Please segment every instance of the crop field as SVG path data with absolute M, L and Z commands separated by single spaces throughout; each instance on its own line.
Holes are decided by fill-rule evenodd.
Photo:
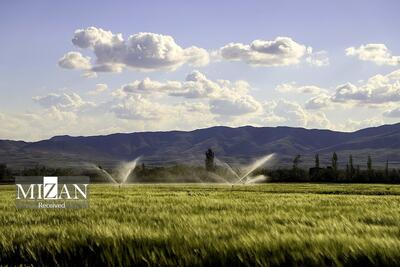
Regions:
M 125 185 L 121 187 L 108 185 L 92 185 L 90 189 L 90 208 L 77 210 L 53 210 L 47 209 L 15 210 L 15 186 L 0 186 L 0 265 L 30 264 L 37 265 L 109 265 L 126 266 L 130 265 L 151 266 L 254 266 L 297 265 L 315 266 L 328 265 L 398 265 L 400 261 L 400 185 L 328 184 L 279 184 L 245 185 L 175 184 L 171 185 Z

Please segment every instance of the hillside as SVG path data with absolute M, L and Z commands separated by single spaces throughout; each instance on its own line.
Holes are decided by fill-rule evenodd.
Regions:
M 308 166 L 313 164 L 313 155 L 319 152 L 322 164 L 328 164 L 331 153 L 335 150 L 339 155 L 339 162 L 344 164 L 349 154 L 353 154 L 356 164 L 364 165 L 368 154 L 372 155 L 375 164 L 382 165 L 388 158 L 393 166 L 397 165 L 400 161 L 400 124 L 395 124 L 363 129 L 355 132 L 338 132 L 334 131 L 286 127 L 255 127 L 247 126 L 236 128 L 223 127 L 223 126 L 187 131 L 120 133 L 102 136 L 89 136 L 85 137 L 59 136 L 36 142 L 29 142 L 5 140 L 0 140 L 0 161 L 15 167 L 28 167 L 39 163 L 54 166 L 76 166 L 88 161 L 108 165 L 113 165 L 120 161 L 129 160 L 142 156 L 144 162 L 148 164 L 162 165 L 179 163 L 192 164 L 202 164 L 204 151 L 211 147 L 216 153 L 216 157 L 234 164 L 248 162 L 260 156 L 271 153 L 277 153 L 276 165 L 282 166 L 290 164 L 292 158 L 297 154 L 301 154 L 303 158 L 303 164 Z

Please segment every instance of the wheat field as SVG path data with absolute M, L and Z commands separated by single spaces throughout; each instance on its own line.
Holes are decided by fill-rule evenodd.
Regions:
M 122 187 L 107 185 L 90 185 L 90 208 L 77 210 L 15 210 L 15 186 L 0 186 L 0 265 L 101 265 L 124 266 L 132 265 L 145 266 L 250 266 L 303 265 L 310 266 L 333 265 L 397 265 L 400 261 L 400 185 L 328 184 L 273 184 L 253 185 L 172 184 L 166 185 L 127 185 Z

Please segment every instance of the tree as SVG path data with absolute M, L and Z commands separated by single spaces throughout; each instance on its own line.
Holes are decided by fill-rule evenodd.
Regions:
M 297 181 L 304 178 L 305 175 L 299 167 L 301 155 L 297 155 L 293 160 L 292 175 L 291 179 L 292 178 L 295 181 Z
M 390 173 L 390 178 L 391 182 L 399 182 L 399 180 L 400 176 L 398 170 L 397 172 L 395 168 L 392 168 L 391 172 Z
M 332 167 L 335 173 L 337 172 L 338 168 L 338 158 L 336 153 L 334 152 L 332 156 Z
M 385 178 L 388 178 L 389 176 L 389 164 L 388 160 L 386 160 L 385 169 Z
M 358 180 L 360 177 L 361 172 L 360 169 L 360 165 L 357 165 L 355 172 L 355 176 Z
M 336 179 L 338 179 L 338 157 L 335 151 L 332 156 L 331 162 L 333 174 L 333 178 Z
M 215 157 L 213 150 L 209 148 L 205 153 L 206 158 L 205 161 L 205 167 L 207 171 L 213 171 L 215 169 L 214 160 L 214 155 Z
M 301 155 L 298 155 L 294 158 L 293 163 L 293 170 L 297 170 L 298 168 L 298 166 L 300 162 Z
M 349 178 L 353 178 L 354 174 L 354 171 L 353 158 L 351 154 L 349 156 Z
M 315 166 L 316 168 L 320 168 L 319 154 L 316 154 L 315 157 Z
M 368 155 L 367 164 L 368 175 L 370 176 L 372 173 L 372 160 L 370 155 Z
M 5 164 L 0 164 L 0 180 L 4 180 L 6 178 L 7 174 L 7 165 Z

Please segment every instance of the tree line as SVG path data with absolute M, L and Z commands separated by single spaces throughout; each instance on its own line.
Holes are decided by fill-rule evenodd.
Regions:
M 371 156 L 367 157 L 366 165 L 364 169 L 360 164 L 355 164 L 351 153 L 349 157 L 344 169 L 339 169 L 338 159 L 338 155 L 334 152 L 331 157 L 331 164 L 324 168 L 323 169 L 320 165 L 319 153 L 315 155 L 315 162 L 314 167 L 309 168 L 308 171 L 300 167 L 301 159 L 301 155 L 296 155 L 293 160 L 291 168 L 270 170 L 267 169 L 259 170 L 259 172 L 270 177 L 272 181 L 281 182 L 335 182 L 364 183 L 362 182 L 371 183 L 400 183 L 400 170 L 393 168 L 389 168 L 389 161 L 387 160 L 383 169 L 374 169 Z
M 330 159 L 330 163 L 325 168 L 321 167 L 319 155 L 315 154 L 315 162 L 313 167 L 307 169 L 301 166 L 302 160 L 302 155 L 297 155 L 293 158 L 291 167 L 271 169 L 259 168 L 253 175 L 262 174 L 268 176 L 272 182 L 321 182 L 366 183 L 400 183 L 400 169 L 390 168 L 389 161 L 386 161 L 384 168 L 374 168 L 371 156 L 367 157 L 366 164 L 361 165 L 354 162 L 352 154 L 349 156 L 345 165 L 339 167 L 338 155 L 334 152 Z M 177 177 L 179 181 L 184 182 L 219 182 L 212 179 L 211 173 L 215 172 L 223 176 L 223 166 L 218 166 L 214 163 L 215 153 L 210 149 L 205 152 L 205 161 L 204 167 L 200 166 L 179 165 L 171 166 L 150 166 L 148 167 L 143 164 L 137 168 L 132 174 L 138 182 L 161 182 L 176 181 Z M 96 181 L 100 182 L 104 180 L 101 173 L 95 170 L 85 170 L 62 168 L 52 168 L 40 165 L 29 168 L 17 170 L 8 168 L 6 164 L 0 164 L 0 182 L 13 182 L 14 176 L 64 176 L 83 175 L 91 177 L 92 181 Z

